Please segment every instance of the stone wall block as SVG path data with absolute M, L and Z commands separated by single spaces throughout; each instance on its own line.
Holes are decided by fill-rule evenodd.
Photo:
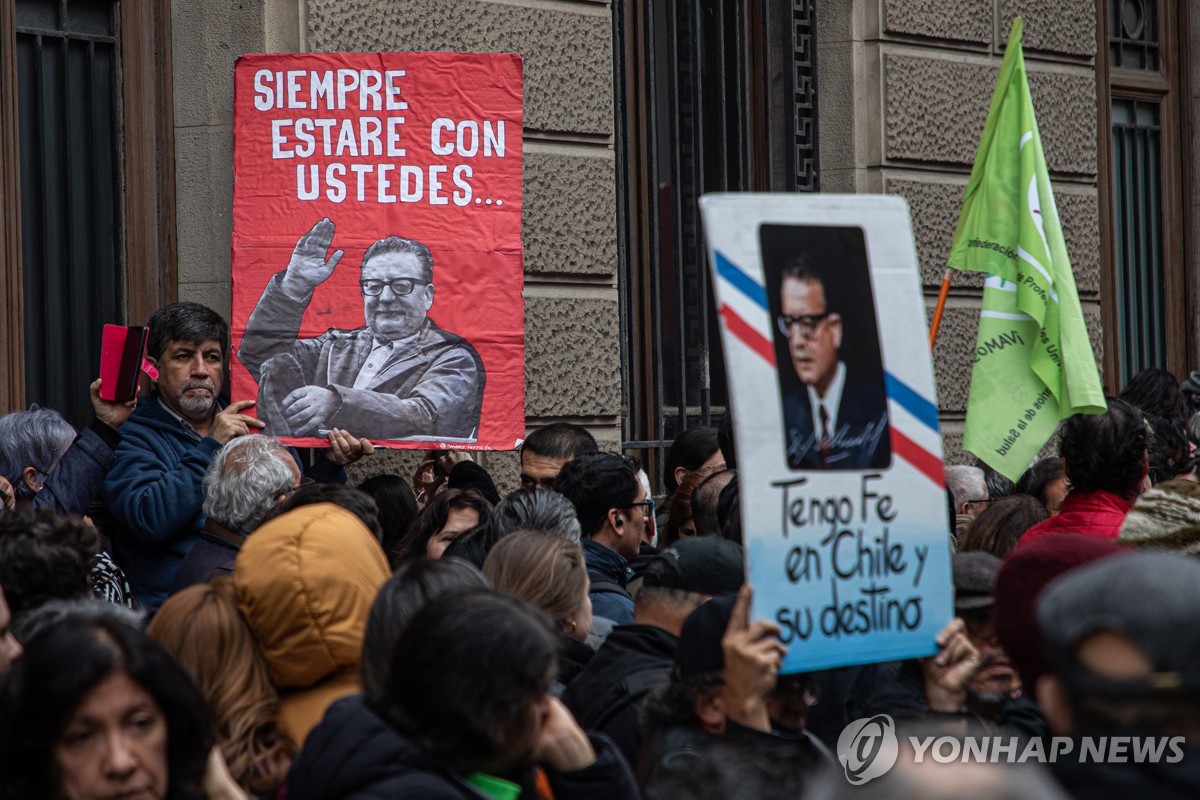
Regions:
M 962 202 L 966 181 L 949 183 L 910 180 L 902 178 L 887 178 L 885 186 L 886 193 L 903 196 L 909 204 L 923 287 L 934 292 L 940 287 Z M 952 284 L 954 289 L 971 288 L 982 289 L 982 274 L 962 272 L 954 274 Z
M 425 451 L 420 449 L 415 450 L 376 448 L 375 453 L 347 467 L 348 479 L 349 484 L 356 486 L 371 477 L 384 474 L 397 475 L 410 485 L 416 468 L 423 458 Z
M 1010 32 L 1012 19 L 1017 15 L 1023 18 L 1023 47 L 1026 51 L 1037 50 L 1075 56 L 1090 57 L 1096 53 L 1096 8 L 1094 0 L 1058 0 L 1050 4 L 1043 0 L 999 0 L 999 26 L 996 32 L 998 48 L 1003 48 Z
M 885 192 L 905 197 L 909 204 L 923 284 L 927 290 L 936 291 L 940 286 L 965 192 L 965 181 L 939 182 L 890 176 L 885 179 Z M 1073 188 L 1067 192 L 1062 184 L 1055 186 L 1055 198 L 1078 290 L 1085 297 L 1098 295 L 1100 287 L 1098 201 L 1094 190 L 1079 191 Z M 983 279 L 981 273 L 961 272 L 954 275 L 952 284 L 955 289 L 972 288 L 981 291 Z
M 987 64 L 895 53 L 884 54 L 884 155 L 886 159 L 972 165 L 999 70 L 999 62 Z M 1030 86 L 1050 171 L 1092 176 L 1096 169 L 1095 79 L 1091 76 L 1067 72 L 1030 70 Z
M 933 354 L 938 407 L 942 413 L 965 413 L 978 328 L 979 311 L 977 306 L 962 308 L 946 308 Z M 927 310 L 927 323 L 932 317 L 932 305 Z
M 177 224 L 178 246 L 178 279 L 181 284 L 229 280 L 231 251 L 233 174 L 232 165 L 232 127 L 227 127 L 178 129 L 175 134 Z
M 990 44 L 992 40 L 992 0 L 885 0 L 883 28 L 886 33 L 922 36 L 935 39 L 952 40 L 983 44 Z
M 182 126 L 232 124 L 233 110 L 233 82 L 235 59 L 242 54 L 260 52 L 263 48 L 262 3 L 237 0 L 206 0 L 206 2 L 171 2 L 171 23 L 174 34 L 171 47 L 175 125 Z
M 941 434 L 944 460 L 947 465 L 954 464 L 974 464 L 974 456 L 962 452 L 963 422 L 951 422 L 941 421 Z
M 612 24 L 610 16 L 471 0 L 309 0 L 307 42 L 311 51 L 444 51 L 521 53 L 524 57 L 524 120 L 526 129 L 606 135 L 613 131 Z
M 227 320 L 231 319 L 231 285 L 227 276 L 225 281 L 200 282 L 196 283 L 179 283 L 178 288 L 178 300 L 182 302 L 196 302 L 211 308 Z
M 530 297 L 526 299 L 526 416 L 615 416 L 621 412 L 621 389 L 618 324 L 619 313 L 616 301 L 563 297 L 558 298 Z
M 1101 307 L 1098 302 L 1085 303 L 1083 304 L 1083 313 L 1096 363 L 1102 382 L 1104 379 L 1104 343 Z
M 1097 297 L 1100 290 L 1100 243 L 1098 198 L 1094 190 L 1079 192 L 1066 192 L 1056 187 L 1055 199 L 1058 208 L 1064 236 L 1078 291 L 1084 297 Z
M 600 151 L 598 157 L 526 152 L 524 158 L 524 183 L 523 234 L 525 250 L 525 268 L 528 273 L 561 273 L 599 275 L 611 275 L 615 271 L 617 256 L 615 166 L 607 151 Z

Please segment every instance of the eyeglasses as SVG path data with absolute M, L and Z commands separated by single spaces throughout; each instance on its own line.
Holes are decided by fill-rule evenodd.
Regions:
M 429 282 L 406 278 L 399 278 L 390 280 L 376 280 L 372 279 L 359 281 L 363 296 L 375 297 L 381 295 L 385 287 L 390 287 L 394 296 L 408 296 L 418 285 L 423 286 L 429 285 Z
M 317 482 L 315 479 L 307 476 L 303 476 L 299 484 L 281 493 L 281 496 L 285 498 L 289 497 L 299 490 Z
M 788 337 L 794 332 L 798 333 L 804 338 L 808 338 L 814 335 L 820 326 L 834 312 L 823 312 L 825 313 L 794 316 L 785 314 L 777 316 L 776 321 L 778 329 L 783 336 Z
M 655 502 L 651 497 L 645 500 L 633 503 L 629 506 L 630 508 L 637 507 L 643 507 L 644 511 L 643 513 L 648 516 L 653 515 L 656 507 Z

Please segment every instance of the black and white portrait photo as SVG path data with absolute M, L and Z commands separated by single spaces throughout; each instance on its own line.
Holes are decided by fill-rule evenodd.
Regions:
M 266 432 L 278 436 L 323 436 L 329 428 L 342 428 L 372 439 L 474 441 L 477 436 L 486 377 L 484 366 L 475 348 L 465 339 L 441 328 L 428 316 L 434 302 L 436 275 L 431 251 L 421 242 L 393 235 L 377 240 L 366 249 L 359 268 L 358 285 L 362 300 L 363 325 L 351 329 L 331 328 L 313 337 L 300 336 L 301 321 L 317 287 L 330 278 L 343 256 L 341 248 L 330 253 L 336 225 L 325 217 L 299 238 L 287 266 L 270 279 L 248 319 L 237 355 L 259 385 L 257 415 L 267 423 Z
M 861 228 L 787 225 L 761 225 L 760 240 L 777 357 L 788 466 L 792 469 L 848 470 L 857 469 L 880 469 L 890 465 L 891 453 L 886 390 L 864 237 Z

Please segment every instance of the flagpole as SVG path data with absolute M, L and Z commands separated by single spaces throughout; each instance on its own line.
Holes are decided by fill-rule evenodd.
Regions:
M 935 345 L 950 287 L 952 274 L 952 270 L 948 268 L 945 273 L 940 289 L 932 320 L 930 325 L 929 338 L 929 344 L 931 353 Z

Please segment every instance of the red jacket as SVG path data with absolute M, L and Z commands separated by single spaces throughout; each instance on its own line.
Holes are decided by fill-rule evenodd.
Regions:
M 1064 501 L 1060 513 L 1030 528 L 1019 540 L 1018 547 L 1046 536 L 1059 533 L 1070 533 L 1109 539 L 1116 539 L 1123 521 L 1132 506 L 1125 500 L 1111 493 L 1101 490 L 1094 492 L 1068 495 Z

